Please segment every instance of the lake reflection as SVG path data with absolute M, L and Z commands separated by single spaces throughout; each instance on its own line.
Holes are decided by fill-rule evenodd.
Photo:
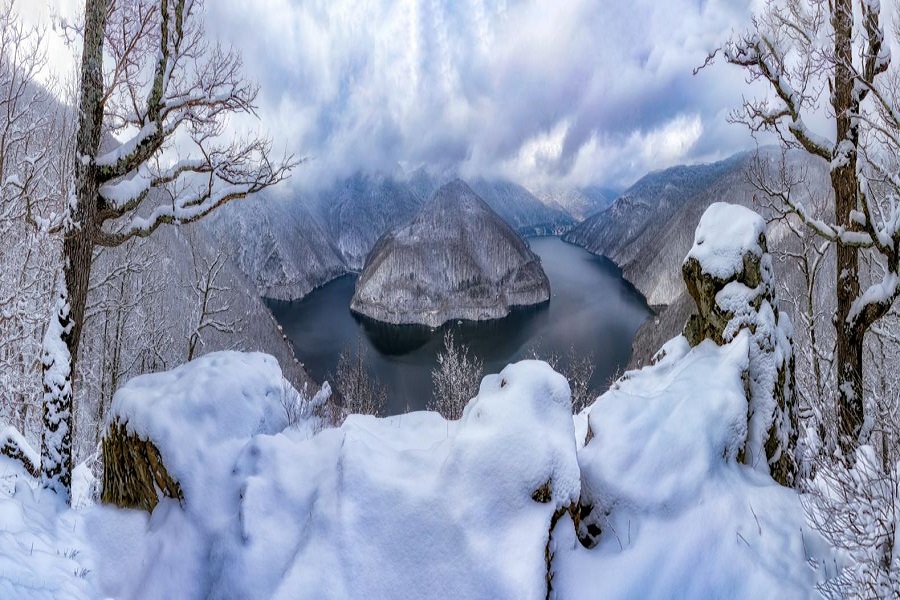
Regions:
M 643 297 L 621 277 L 619 269 L 607 259 L 593 255 L 556 237 L 540 237 L 527 240 L 533 251 L 539 255 L 550 281 L 552 293 L 550 302 L 536 307 L 516 309 L 506 318 L 489 321 L 456 321 L 433 330 L 422 326 L 392 326 L 355 316 L 348 310 L 356 280 L 356 275 L 343 276 L 314 291 L 302 300 L 294 302 L 267 301 L 270 307 L 294 345 L 297 357 L 316 380 L 331 379 L 341 350 L 362 344 L 367 348 L 370 370 L 388 390 L 388 415 L 424 408 L 431 395 L 431 371 L 442 348 L 444 331 L 451 328 L 457 341 L 467 344 L 484 363 L 486 373 L 499 372 L 506 364 L 531 355 L 532 350 L 564 356 L 572 346 L 578 354 L 593 354 L 596 367 L 592 383 L 598 389 L 604 388 L 609 377 L 629 361 L 634 332 L 651 313 Z

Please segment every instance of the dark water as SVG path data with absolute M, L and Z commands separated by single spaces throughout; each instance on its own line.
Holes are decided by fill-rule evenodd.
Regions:
M 388 390 L 388 414 L 423 409 L 431 396 L 431 371 L 442 348 L 444 331 L 451 328 L 457 341 L 464 343 L 484 362 L 486 373 L 496 373 L 509 363 L 531 355 L 536 348 L 538 355 L 554 352 L 564 357 L 572 346 L 579 355 L 593 354 L 595 369 L 592 384 L 599 390 L 605 389 L 608 378 L 629 361 L 631 350 L 630 345 L 636 329 L 651 313 L 643 297 L 621 277 L 619 269 L 607 259 L 593 255 L 556 237 L 529 238 L 529 245 L 540 257 L 551 284 L 552 294 L 550 302 L 538 307 L 518 309 L 504 319 L 482 322 L 453 322 L 435 330 L 418 326 L 391 326 L 356 317 L 348 310 L 356 280 L 356 275 L 343 276 L 314 291 L 302 300 L 294 302 L 268 301 L 269 306 L 295 347 L 297 357 L 316 380 L 332 379 L 340 352 L 345 348 L 355 352 L 359 342 L 367 349 L 370 371 Z

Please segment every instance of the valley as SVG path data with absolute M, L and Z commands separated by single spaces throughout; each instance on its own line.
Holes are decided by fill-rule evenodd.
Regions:
M 431 371 L 436 367 L 444 333 L 448 329 L 477 356 L 483 360 L 486 373 L 497 372 L 507 364 L 523 358 L 557 355 L 564 361 L 572 347 L 578 356 L 592 356 L 596 367 L 590 383 L 598 391 L 606 388 L 609 378 L 626 365 L 631 353 L 631 341 L 635 331 L 651 314 L 642 296 L 622 278 L 619 269 L 608 260 L 591 254 L 556 237 L 528 238 L 531 250 L 538 255 L 550 281 L 552 296 L 548 303 L 532 308 L 517 308 L 506 318 L 487 321 L 455 321 L 440 327 L 390 325 L 352 316 L 349 307 L 357 276 L 345 275 L 323 286 L 297 302 L 268 301 L 268 305 L 293 343 L 295 354 L 317 381 L 332 380 L 342 350 L 356 351 L 357 342 L 362 345 L 369 360 L 368 369 L 388 390 L 388 414 L 395 414 L 424 409 L 432 395 Z

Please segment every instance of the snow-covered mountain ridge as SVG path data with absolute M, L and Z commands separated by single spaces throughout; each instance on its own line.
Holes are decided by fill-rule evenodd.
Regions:
M 746 151 L 714 163 L 675 167 L 648 174 L 622 193 L 607 209 L 586 219 L 564 236 L 564 240 L 611 259 L 622 269 L 624 277 L 635 286 L 660 313 L 641 328 L 635 338 L 632 365 L 644 364 L 662 343 L 681 331 L 692 305 L 680 273 L 681 260 L 691 246 L 695 227 L 706 208 L 719 200 L 748 207 L 768 215 L 761 192 L 749 181 L 748 172 L 756 159 L 757 151 Z M 811 182 L 822 181 L 821 189 L 811 186 L 799 193 L 827 195 L 827 164 L 822 160 L 800 152 L 788 152 L 786 168 L 806 172 Z M 780 221 L 768 224 L 768 236 L 774 246 L 783 250 L 794 249 L 795 241 Z M 780 282 L 793 289 L 800 289 L 799 273 L 784 261 L 776 261 L 774 267 Z M 758 151 L 762 163 L 774 173 L 782 166 L 780 149 L 762 146 Z
M 512 228 L 460 179 L 441 187 L 410 221 L 380 237 L 368 257 L 351 302 L 351 310 L 379 321 L 396 324 L 420 324 L 436 327 L 451 319 L 483 320 L 506 316 L 512 307 L 536 304 L 550 300 L 550 284 L 538 258 Z

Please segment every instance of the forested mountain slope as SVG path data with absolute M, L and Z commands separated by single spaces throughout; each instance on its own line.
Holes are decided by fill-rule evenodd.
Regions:
M 629 188 L 607 209 L 587 219 L 567 234 L 564 239 L 613 260 L 622 268 L 624 277 L 645 295 L 649 304 L 660 309 L 666 304 L 671 314 L 662 313 L 641 328 L 635 338 L 633 364 L 644 362 L 663 342 L 679 332 L 690 310 L 690 305 L 681 275 L 681 264 L 692 243 L 694 228 L 707 207 L 715 201 L 724 201 L 753 208 L 765 215 L 770 214 L 765 205 L 764 196 L 751 182 L 748 175 L 757 155 L 757 151 L 747 151 L 715 163 L 676 167 L 648 174 Z M 805 174 L 812 187 L 797 191 L 808 196 L 827 194 L 827 163 L 804 153 L 790 152 L 787 156 L 787 168 Z M 796 249 L 797 240 L 781 222 L 770 222 L 768 235 L 775 252 Z M 774 265 L 779 281 L 795 291 L 804 285 L 796 269 L 784 261 L 776 261 Z M 766 147 L 758 149 L 762 164 L 774 175 L 781 167 L 781 152 L 775 148 Z
M 224 244 L 262 296 L 284 300 L 301 298 L 314 288 L 344 273 L 361 271 L 367 255 L 379 237 L 389 230 L 409 221 L 434 191 L 450 180 L 448 176 L 435 176 L 421 169 L 403 177 L 358 174 L 335 183 L 322 191 L 310 193 L 299 192 L 290 197 L 278 198 L 263 194 L 249 201 L 226 206 L 211 218 L 209 228 Z M 562 233 L 575 225 L 576 219 L 558 204 L 544 202 L 523 187 L 508 181 L 475 179 L 470 186 L 502 219 L 521 235 L 549 235 Z

